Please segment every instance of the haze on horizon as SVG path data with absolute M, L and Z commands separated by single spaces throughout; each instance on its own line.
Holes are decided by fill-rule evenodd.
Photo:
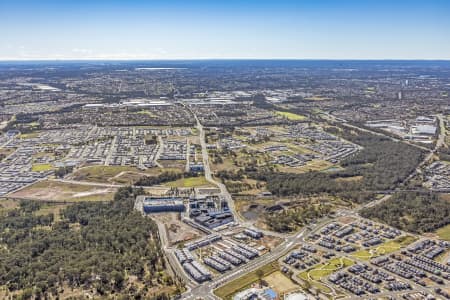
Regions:
M 328 0 L 310 1 L 296 1 L 284 0 L 276 1 L 254 0 L 244 1 L 232 0 L 224 1 L 182 0 L 152 1 L 133 0 L 125 1 L 112 0 L 44 1 L 16 0 L 1 0 L 0 5 L 0 60 L 81 59 L 220 59 L 228 58 L 281 59 L 450 59 L 450 2 L 445 0 L 409 1 L 370 0 L 364 1 L 351 0 L 337 1 Z

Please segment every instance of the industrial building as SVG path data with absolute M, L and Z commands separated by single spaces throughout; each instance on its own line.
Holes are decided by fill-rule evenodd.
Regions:
M 218 271 L 223 273 L 224 272 L 230 269 L 230 265 L 229 264 L 225 265 L 217 261 L 210 258 L 204 258 L 203 262 L 207 265 Z
M 347 227 L 344 227 L 334 233 L 335 236 L 339 238 L 342 238 L 347 235 L 353 232 L 355 230 L 351 227 L 349 226 L 345 226 Z
M 199 162 L 195 163 L 191 163 L 189 164 L 189 168 L 190 172 L 204 172 L 204 166 L 202 162 Z
M 193 261 L 194 259 L 193 255 L 190 252 L 187 248 L 182 248 L 184 249 L 177 249 L 175 252 L 175 254 L 179 262 L 182 264 Z
M 138 196 L 138 201 L 142 201 L 143 205 L 143 209 L 145 213 L 168 212 L 184 212 L 185 208 L 182 197 L 166 197 L 144 196 Z
M 188 274 L 195 280 L 200 283 L 211 279 L 211 273 L 204 267 L 196 261 L 191 261 L 193 262 L 187 262 L 183 264 L 183 267 Z
M 243 233 L 246 235 L 251 237 L 255 239 L 258 239 L 263 237 L 263 233 L 260 231 L 255 230 L 251 229 L 245 229 Z
M 216 255 L 214 255 L 209 258 L 223 265 L 229 269 L 231 268 L 231 264 L 227 261 Z
M 236 266 L 242 263 L 243 261 L 240 259 L 226 252 L 219 252 L 218 254 L 219 258 L 221 258 L 227 261 Z
M 238 259 L 243 262 L 246 262 L 247 261 L 245 256 L 241 254 L 240 253 L 235 251 L 232 249 L 228 249 L 224 250 L 224 252 Z
M 198 196 L 189 200 L 190 213 L 189 214 L 192 219 L 197 223 L 210 229 L 211 229 L 233 222 L 234 220 L 233 214 L 230 212 L 226 201 L 224 201 L 221 197 L 217 196 L 207 195 Z
M 204 238 L 200 240 L 188 243 L 185 245 L 187 249 L 191 251 L 208 245 L 212 243 L 222 239 L 221 235 L 213 234 L 211 235 L 209 235 Z

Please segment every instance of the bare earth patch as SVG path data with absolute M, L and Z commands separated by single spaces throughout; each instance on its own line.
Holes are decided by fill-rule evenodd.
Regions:
M 201 237 L 202 233 L 190 226 L 181 221 L 178 213 L 161 213 L 157 214 L 152 214 L 151 217 L 156 221 L 161 223 L 165 226 L 168 237 L 168 241 L 170 245 L 174 245 L 179 243 L 183 243 L 196 238 Z
M 66 201 L 70 202 L 87 201 L 107 201 L 111 200 L 116 189 L 111 187 L 106 187 L 69 183 L 54 181 L 41 181 L 14 193 L 9 196 L 12 198 L 19 198 L 40 200 L 53 201 Z

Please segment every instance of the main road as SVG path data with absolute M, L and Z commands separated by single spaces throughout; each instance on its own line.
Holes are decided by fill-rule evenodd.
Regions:
M 234 202 L 231 196 L 226 187 L 223 183 L 217 181 L 213 178 L 209 162 L 209 158 L 207 146 L 206 141 L 204 128 L 195 112 L 191 110 L 189 106 L 185 106 L 192 114 L 196 121 L 196 127 L 199 132 L 199 136 L 200 140 L 202 157 L 204 170 L 204 175 L 206 180 L 220 189 L 220 193 L 223 198 L 227 203 L 230 210 L 237 219 L 237 223 L 245 223 L 237 212 L 235 208 Z

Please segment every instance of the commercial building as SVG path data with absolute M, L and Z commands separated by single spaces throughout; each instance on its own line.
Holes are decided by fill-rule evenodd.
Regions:
M 166 197 L 144 196 L 138 196 L 139 200 L 141 200 L 143 204 L 143 209 L 145 213 L 168 212 L 181 212 L 185 210 L 185 206 L 181 197 Z

